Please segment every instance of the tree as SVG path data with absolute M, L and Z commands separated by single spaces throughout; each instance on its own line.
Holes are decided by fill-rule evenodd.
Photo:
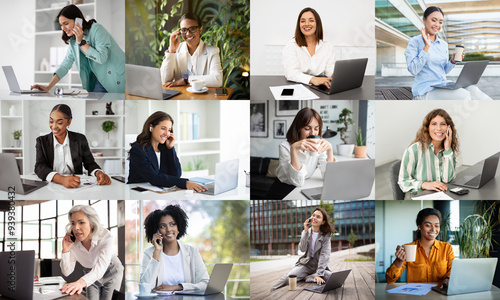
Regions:
M 358 236 L 356 234 L 355 235 L 353 230 L 352 227 L 350 233 L 348 237 L 348 241 L 350 245 L 350 247 L 354 246 L 356 241 L 358 240 Z

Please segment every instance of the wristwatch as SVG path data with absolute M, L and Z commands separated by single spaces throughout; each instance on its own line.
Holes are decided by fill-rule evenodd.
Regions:
M 79 42 L 79 45 L 80 47 L 85 45 L 86 44 L 87 44 L 86 40 L 83 39 L 81 42 L 80 44 Z
M 187 74 L 182 76 L 184 77 L 183 78 L 186 85 L 190 85 L 189 84 L 188 78 L 189 78 Z

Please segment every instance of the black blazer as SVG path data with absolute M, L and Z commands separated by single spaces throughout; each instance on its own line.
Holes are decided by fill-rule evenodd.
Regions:
M 168 149 L 165 144 L 159 144 L 160 155 L 160 168 L 158 168 L 158 160 L 152 145 L 146 145 L 144 150 L 140 144 L 134 144 L 130 150 L 130 159 L 128 183 L 139 183 L 148 182 L 154 186 L 165 187 L 177 186 L 177 187 L 185 189 L 187 179 L 180 178 L 182 171 L 181 166 L 174 147 L 172 149 Z
M 75 174 L 83 174 L 82 163 L 89 174 L 96 169 L 100 169 L 100 166 L 95 161 L 90 149 L 85 135 L 79 133 L 68 131 L 69 145 L 71 153 L 72 161 L 74 168 Z M 39 136 L 36 140 L 36 157 L 35 172 L 41 180 L 45 180 L 49 173 L 53 172 L 54 152 L 53 134 L 51 133 L 43 136 Z

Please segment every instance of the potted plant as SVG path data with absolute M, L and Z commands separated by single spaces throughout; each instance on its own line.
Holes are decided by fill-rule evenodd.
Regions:
M 116 128 L 115 122 L 111 120 L 107 120 L 102 123 L 102 128 L 108 135 L 107 139 L 105 141 L 105 147 L 111 147 L 111 140 L 108 133 Z
M 336 131 L 340 132 L 340 137 L 344 144 L 341 144 L 337 145 L 337 149 L 340 156 L 348 156 L 352 155 L 354 148 L 354 144 L 348 144 L 347 138 L 349 138 L 349 136 L 345 133 L 348 131 L 348 127 L 349 125 L 353 125 L 355 124 L 354 120 L 352 120 L 350 116 L 352 113 L 352 111 L 345 107 L 339 115 L 339 119 L 335 122 L 338 124 L 342 124 L 345 126 L 341 127 L 338 127 Z
M 189 178 L 194 177 L 205 177 L 209 175 L 209 172 L 208 167 L 206 161 L 202 159 L 197 157 L 193 157 L 192 161 L 189 161 L 186 167 L 183 168 L 182 178 L 183 177 Z
M 366 138 L 363 138 L 362 133 L 362 131 L 360 127 L 358 127 L 358 130 L 356 134 L 356 145 L 354 149 L 355 157 L 358 158 L 366 158 L 367 148 L 368 147 L 364 145 Z
M 21 142 L 20 138 L 22 135 L 22 130 L 16 130 L 12 133 L 13 135 L 14 140 L 13 143 L 13 147 L 17 148 L 21 147 Z
M 54 20 L 54 29 L 55 31 L 59 31 L 62 30 L 61 26 L 59 22 L 59 20 L 60 19 L 56 18 Z

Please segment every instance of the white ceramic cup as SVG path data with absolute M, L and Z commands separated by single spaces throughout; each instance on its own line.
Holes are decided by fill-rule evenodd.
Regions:
M 205 85 L 204 81 L 202 80 L 194 79 L 196 80 L 191 80 L 191 84 L 192 88 L 196 91 L 201 91 Z
M 460 45 L 456 45 L 455 52 L 455 56 L 454 58 L 455 62 L 462 62 L 462 57 L 464 50 L 464 46 Z
M 148 283 L 139 283 L 139 294 L 142 295 L 148 295 L 150 294 L 152 289 L 152 285 Z
M 307 138 L 314 141 L 317 143 L 319 143 L 319 142 L 321 138 L 318 136 L 315 137 L 317 138 Z M 309 154 L 310 152 L 311 156 L 317 156 L 320 154 L 316 151 L 310 151 Z
M 404 245 L 404 249 L 406 254 L 406 262 L 414 262 L 416 258 L 416 253 L 417 245 Z

